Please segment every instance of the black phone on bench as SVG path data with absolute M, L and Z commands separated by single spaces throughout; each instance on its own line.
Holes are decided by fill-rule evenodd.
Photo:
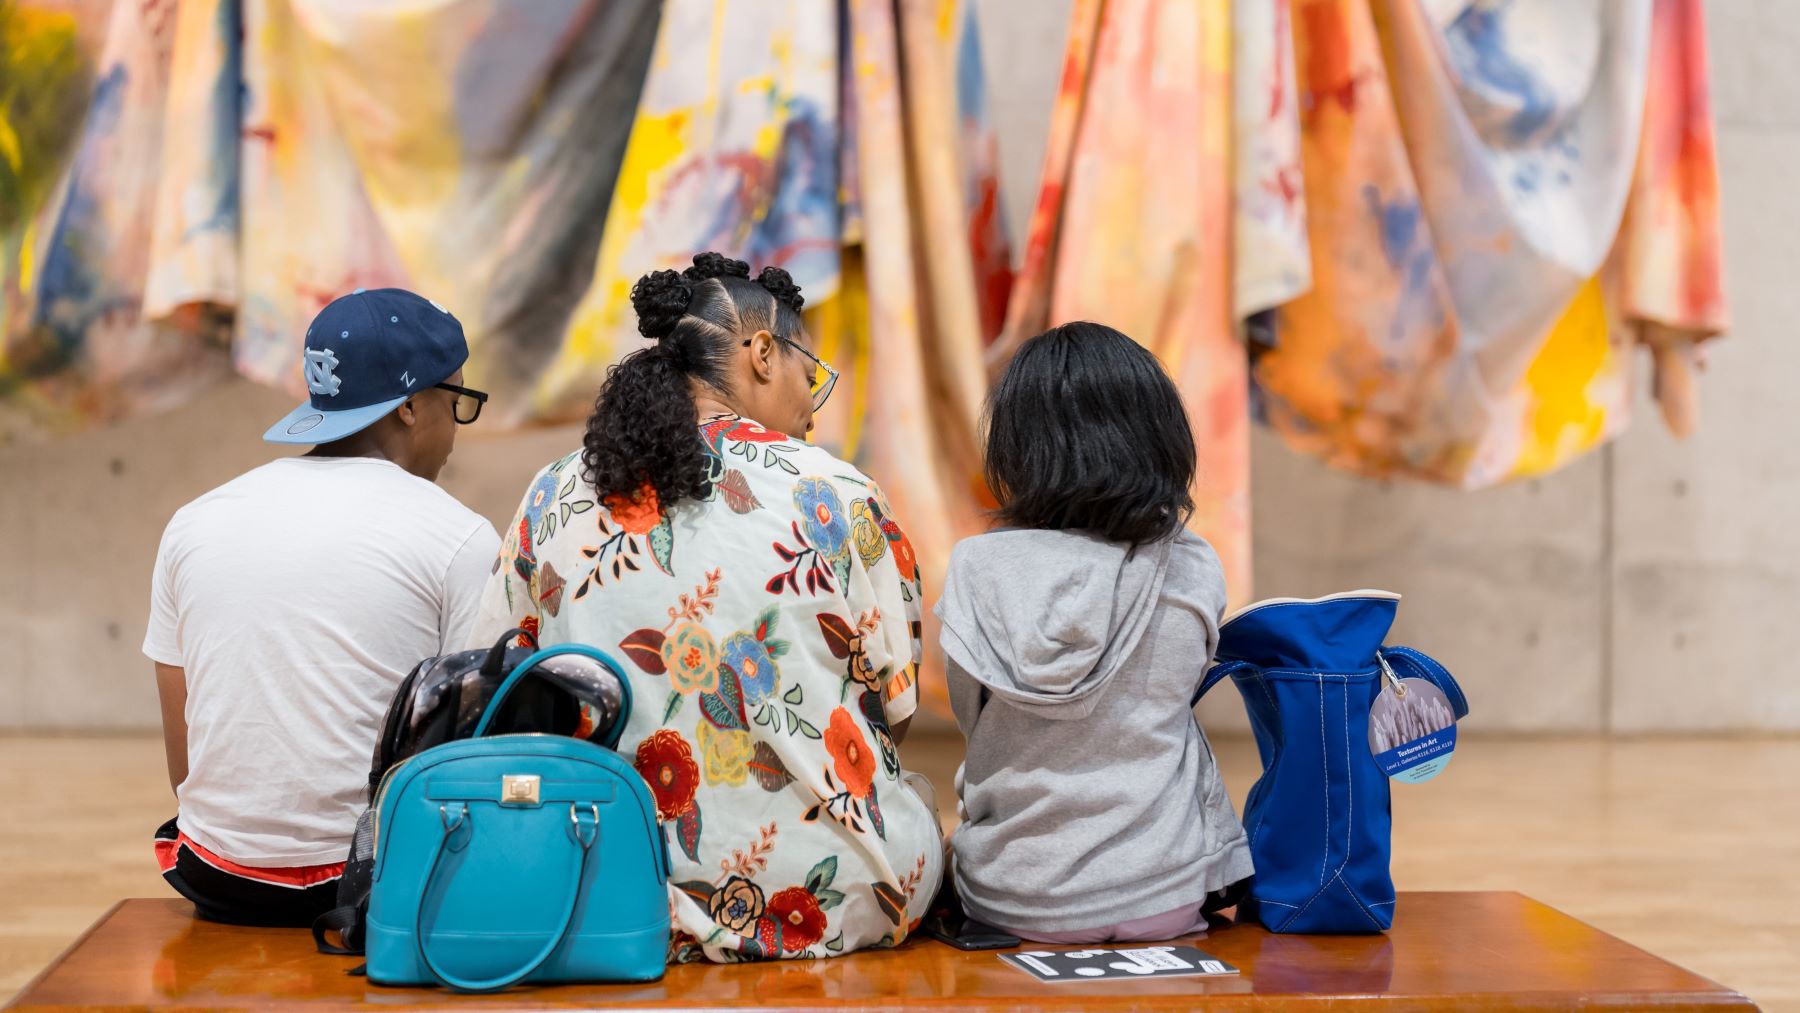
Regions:
M 992 926 L 965 918 L 960 918 L 953 921 L 941 921 L 925 925 L 927 934 L 960 950 L 975 951 L 1015 948 L 1022 944 L 1020 939 Z
M 960 950 L 973 951 L 1014 948 L 1021 945 L 1021 939 L 993 926 L 968 918 L 955 891 L 951 877 L 947 874 L 943 885 L 921 927 L 926 934 Z

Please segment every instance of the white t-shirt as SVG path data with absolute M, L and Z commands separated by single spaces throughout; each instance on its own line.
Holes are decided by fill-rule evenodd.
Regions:
M 308 866 L 343 861 L 362 807 L 378 728 L 399 681 L 423 658 L 463 647 L 499 545 L 493 526 L 435 485 L 385 460 L 298 458 L 279 459 L 217 488 L 177 511 L 164 533 L 156 563 L 144 653 L 154 661 L 186 669 L 189 773 L 177 790 L 181 829 L 203 847 L 250 868 Z

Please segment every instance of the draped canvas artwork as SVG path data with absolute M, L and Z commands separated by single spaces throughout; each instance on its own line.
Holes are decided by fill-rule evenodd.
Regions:
M 850 42 L 846 60 L 847 119 L 852 125 L 847 189 L 854 195 L 846 233 L 845 280 L 838 298 L 810 318 L 827 361 L 842 362 L 855 397 L 843 406 L 828 405 L 821 422 L 821 438 L 837 441 L 869 473 L 893 476 L 888 494 L 918 553 L 928 599 L 935 602 L 954 540 L 983 529 L 986 500 L 976 439 L 980 408 L 986 385 L 981 336 L 998 326 L 1010 280 L 1010 253 L 999 211 L 996 141 L 986 113 L 985 87 L 972 3 L 894 4 L 886 0 L 849 0 Z M 920 683 L 926 704 L 947 712 L 944 684 L 935 677 Z M 926 611 L 927 643 L 935 645 L 935 619 Z
M 56 425 L 159 409 L 179 402 L 228 372 L 229 312 L 216 298 L 231 276 L 210 270 L 206 252 L 237 232 L 233 127 L 217 118 L 217 93 L 176 80 L 179 66 L 201 75 L 230 73 L 235 23 L 215 4 L 54 2 L 0 5 L 0 41 L 6 69 L 0 83 L 0 178 L 6 181 L 0 213 L 0 423 L 11 428 L 41 421 Z M 188 174 L 180 188 L 168 186 L 165 165 Z M 178 264 L 199 269 L 186 285 L 177 280 Z
M 110 420 L 177 401 L 221 373 L 225 348 L 242 375 L 298 391 L 294 354 L 305 324 L 324 303 L 356 286 L 403 285 L 452 303 L 469 329 L 477 366 L 488 366 L 505 417 L 529 419 L 517 396 L 549 365 L 574 303 L 584 294 L 658 19 L 653 0 L 518 5 L 492 0 L 399 5 L 329 0 L 148 0 L 19 8 L 41 36 L 57 17 L 106 25 L 87 79 L 68 90 L 88 94 L 84 121 L 59 185 L 6 233 L 6 359 L 0 363 L 0 390 L 20 390 L 50 424 Z
M 593 274 L 554 358 L 530 372 L 536 379 L 522 408 L 534 417 L 567 417 L 587 407 L 604 367 L 640 345 L 628 294 L 633 283 L 650 270 L 685 266 L 696 251 L 719 250 L 757 265 L 784 266 L 814 304 L 833 295 L 838 283 L 838 25 L 830 3 L 798 0 L 762 4 L 673 0 L 663 5 L 662 22 L 613 192 Z
M 1258 360 L 1254 373 L 1268 419 L 1290 445 L 1364 474 L 1413 476 L 1472 488 L 1551 470 L 1621 431 L 1630 410 L 1630 350 L 1644 338 L 1655 351 L 1665 403 L 1674 418 L 1691 417 L 1688 377 L 1698 341 L 1723 327 L 1714 168 L 1704 78 L 1704 43 L 1697 0 L 1588 4 L 1525 0 L 1496 4 L 1415 0 L 1294 0 L 1294 32 L 1302 111 L 1303 178 L 1313 258 L 1312 289 L 1279 308 L 1276 347 Z
M 658 24 L 659 4 L 646 0 L 536 4 L 488 0 L 404 5 L 343 0 L 245 0 L 241 276 L 235 361 L 242 374 L 269 383 L 293 386 L 295 338 L 324 303 L 357 286 L 394 285 L 414 289 L 453 308 L 469 332 L 472 358 L 467 372 L 493 393 L 496 419 L 518 422 L 533 418 L 528 396 L 555 359 L 573 307 L 587 293 L 615 182 Z
M 1156 352 L 1182 392 L 1200 453 L 1192 527 L 1218 549 L 1234 600 L 1250 593 L 1247 384 L 1245 357 L 1234 326 L 1231 4 L 1225 0 L 1076 0 L 1047 149 L 1044 173 L 1006 328 L 988 352 L 994 369 L 999 370 L 1020 342 L 1053 323 L 1086 318 L 1113 326 Z M 1279 298 L 1283 288 L 1298 287 L 1297 269 L 1276 254 L 1259 268 L 1252 299 Z M 1278 236 L 1299 211 L 1277 198 L 1244 213 Z M 1281 175 L 1281 142 L 1277 139 L 1248 159 L 1259 177 Z M 1276 76 L 1272 55 L 1255 68 L 1262 75 Z M 1273 18 L 1260 23 L 1272 37 L 1280 28 Z M 1284 122 L 1279 112 L 1265 120 L 1279 132 Z
M 1291 5 L 1289 0 L 1234 0 L 1232 32 L 1233 146 L 1232 158 L 1234 211 L 1232 253 L 1233 315 L 1241 320 L 1273 308 L 1305 292 L 1311 285 L 1311 264 L 1302 179 L 1299 103 L 1293 54 Z
M 1253 407 L 1292 447 L 1353 471 L 1475 487 L 1551 470 L 1619 433 L 1629 414 L 1633 349 L 1648 348 L 1663 416 L 1680 432 L 1694 425 L 1701 342 L 1726 326 L 1701 0 L 1073 0 L 1035 204 L 1014 278 L 973 0 L 414 0 L 9 0 L 0 19 L 0 426 L 55 431 L 172 406 L 230 372 L 297 391 L 294 353 L 308 318 L 354 286 L 405 285 L 450 305 L 469 329 L 472 381 L 493 392 L 489 428 L 580 418 L 608 365 L 640 345 L 627 297 L 635 278 L 708 248 L 791 271 L 805 292 L 820 354 L 844 373 L 814 437 L 883 479 L 919 547 L 929 594 L 954 540 L 984 526 L 977 426 L 984 392 L 1020 341 L 1052 324 L 1085 317 L 1114 325 L 1158 353 L 1185 395 L 1201 452 L 1194 527 L 1219 549 L 1236 599 L 1250 590 L 1247 426 Z

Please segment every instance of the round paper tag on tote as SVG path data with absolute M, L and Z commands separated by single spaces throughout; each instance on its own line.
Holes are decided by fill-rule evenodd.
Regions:
M 1444 693 L 1427 680 L 1416 678 L 1398 679 L 1384 659 L 1380 659 L 1384 677 L 1381 690 L 1371 708 L 1369 734 L 1370 747 L 1384 774 L 1397 781 L 1415 783 L 1431 779 L 1443 771 L 1450 761 L 1456 742 L 1455 714 Z

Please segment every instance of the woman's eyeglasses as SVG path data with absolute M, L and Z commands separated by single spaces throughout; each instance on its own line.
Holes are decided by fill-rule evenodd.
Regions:
M 434 386 L 457 394 L 453 407 L 454 419 L 459 424 L 468 425 L 477 420 L 489 396 L 484 392 L 447 383 L 439 383 Z
M 797 351 L 815 364 L 818 368 L 810 387 L 813 412 L 821 410 L 832 392 L 839 377 L 838 372 L 825 362 L 798 343 L 785 336 L 772 334 L 773 337 Z M 746 339 L 741 346 L 748 347 L 752 342 Z

